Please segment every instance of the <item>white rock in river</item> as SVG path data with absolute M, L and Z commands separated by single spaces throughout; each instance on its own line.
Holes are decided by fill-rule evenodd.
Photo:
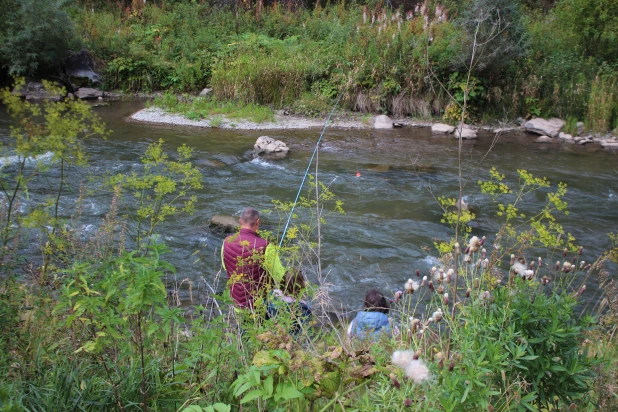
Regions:
M 456 127 L 445 124 L 437 123 L 433 124 L 431 129 L 433 134 L 450 134 L 454 132 Z
M 525 123 L 524 126 L 525 130 L 528 132 L 544 135 L 551 137 L 557 137 L 560 131 L 565 124 L 564 120 L 557 118 L 546 119 L 538 118 L 533 118 Z
M 554 141 L 551 137 L 547 136 L 540 136 L 534 141 L 537 143 L 553 143 Z
M 268 155 L 276 155 L 285 156 L 289 152 L 289 148 L 284 142 L 271 138 L 267 136 L 260 136 L 257 140 L 254 146 L 254 151 L 255 155 L 265 154 Z
M 459 137 L 460 131 L 461 133 L 461 138 L 465 140 L 466 139 L 476 139 L 477 137 L 477 132 L 471 127 L 465 124 L 461 127 L 461 132 L 460 129 L 456 128 L 454 135 L 455 138 L 459 139 Z
M 85 88 L 79 88 L 74 94 L 77 98 L 85 100 L 90 99 L 97 99 L 103 96 L 103 93 L 99 90 L 91 88 L 87 88 L 83 87 Z
M 388 116 L 384 115 L 380 115 L 375 118 L 374 124 L 374 128 L 377 129 L 392 129 L 393 127 L 393 122 Z

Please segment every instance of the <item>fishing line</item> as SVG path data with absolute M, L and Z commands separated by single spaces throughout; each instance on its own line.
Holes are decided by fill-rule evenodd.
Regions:
M 281 247 L 286 234 L 296 205 L 300 196 L 303 187 L 309 172 L 311 166 L 316 154 L 329 122 L 338 104 L 344 93 L 344 91 L 342 91 L 336 101 L 329 115 L 324 124 L 324 126 L 316 145 L 302 180 L 297 194 L 289 215 L 285 226 L 279 243 L 279 247 Z

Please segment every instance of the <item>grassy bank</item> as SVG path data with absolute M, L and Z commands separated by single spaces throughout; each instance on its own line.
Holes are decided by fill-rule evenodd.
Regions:
M 444 116 L 451 121 L 453 100 L 462 102 L 469 65 L 473 63 L 472 76 L 467 98 L 472 120 L 487 122 L 494 120 L 512 120 L 519 116 L 560 116 L 573 124 L 583 120 L 590 131 L 605 132 L 616 128 L 618 94 L 614 93 L 617 44 L 615 34 L 618 11 L 605 3 L 565 0 L 541 7 L 531 2 L 507 2 L 500 0 L 472 0 L 455 4 L 431 2 L 415 10 L 393 9 L 378 3 L 374 5 L 339 4 L 308 9 L 276 3 L 272 6 L 231 9 L 192 3 L 168 3 L 119 10 L 101 5 L 92 9 L 78 9 L 73 13 L 76 27 L 87 47 L 106 63 L 106 87 L 130 90 L 166 90 L 174 92 L 196 92 L 211 85 L 218 100 L 256 104 L 308 115 L 324 114 L 340 92 L 344 92 L 343 106 L 345 110 L 426 118 Z

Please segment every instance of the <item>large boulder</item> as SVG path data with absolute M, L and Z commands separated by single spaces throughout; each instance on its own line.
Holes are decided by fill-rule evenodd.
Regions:
M 557 118 L 546 119 L 538 118 L 533 118 L 525 123 L 524 127 L 527 132 L 535 133 L 541 135 L 545 135 L 551 137 L 557 137 L 562 128 L 565 124 L 564 120 Z
M 465 124 L 461 127 L 461 131 L 458 127 L 454 132 L 454 137 L 458 139 L 459 139 L 459 137 L 460 131 L 461 133 L 461 138 L 465 140 L 466 139 L 475 139 L 477 138 L 477 134 L 476 130 L 469 126 Z
M 374 128 L 377 129 L 392 129 L 393 127 L 393 122 L 388 116 L 384 115 L 380 115 L 375 118 L 374 124 Z
M 228 215 L 214 215 L 210 221 L 210 227 L 213 232 L 226 233 L 230 233 L 234 232 L 239 225 L 240 227 L 239 218 L 234 216 Z
M 254 154 L 257 155 L 285 156 L 289 151 L 289 148 L 284 142 L 271 138 L 267 136 L 260 136 L 257 140 L 254 146 Z
M 13 94 L 19 95 L 26 98 L 26 100 L 44 100 L 59 101 L 63 96 L 58 93 L 52 92 L 45 90 L 43 83 L 37 82 L 29 82 L 27 84 L 13 90 Z
M 87 86 L 100 83 L 102 79 L 100 75 L 96 70 L 98 66 L 97 62 L 92 54 L 86 49 L 82 49 L 81 51 L 73 54 L 66 59 L 64 63 L 65 68 L 65 72 L 70 82 L 78 86 Z
M 433 134 L 450 134 L 454 132 L 456 127 L 445 124 L 437 123 L 432 125 L 431 129 Z
M 84 88 L 80 88 L 73 94 L 78 98 L 83 100 L 92 99 L 97 99 L 101 97 L 103 97 L 103 93 L 99 90 L 91 88 L 87 88 L 83 87 Z

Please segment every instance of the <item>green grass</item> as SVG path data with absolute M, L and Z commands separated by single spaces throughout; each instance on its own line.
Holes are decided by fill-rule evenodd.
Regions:
M 268 107 L 251 103 L 237 103 L 230 101 L 221 101 L 214 99 L 198 97 L 199 98 L 192 98 L 185 96 L 179 96 L 168 93 L 164 95 L 156 97 L 152 103 L 152 106 L 157 107 L 169 112 L 181 114 L 192 120 L 209 119 L 211 127 L 220 127 L 223 123 L 224 119 L 247 120 L 257 123 L 274 122 L 274 113 L 272 109 Z

